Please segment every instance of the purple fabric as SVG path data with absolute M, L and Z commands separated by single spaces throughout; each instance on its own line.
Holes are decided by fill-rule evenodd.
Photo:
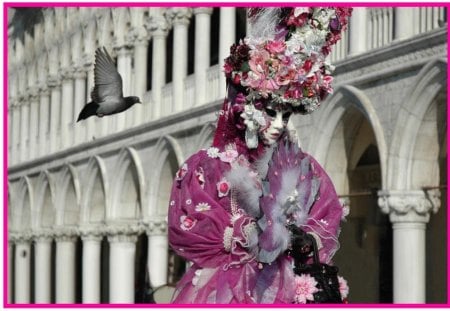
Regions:
M 294 299 L 294 276 L 292 268 L 292 259 L 284 254 L 287 243 L 279 249 L 277 255 L 270 264 L 260 263 L 258 252 L 265 244 L 263 228 L 257 226 L 259 220 L 251 217 L 237 204 L 238 212 L 232 208 L 231 191 L 224 195 L 219 196 L 218 185 L 233 165 L 203 150 L 190 157 L 179 171 L 173 185 L 169 207 L 169 242 L 174 252 L 194 263 L 178 284 L 172 303 L 292 303 Z M 320 257 L 323 262 L 330 262 L 332 256 L 338 247 L 337 237 L 342 211 L 332 183 L 320 165 L 309 155 L 295 151 L 299 157 L 308 158 L 310 162 L 308 173 L 311 177 L 302 196 L 305 206 L 310 205 L 310 183 L 313 177 L 319 181 L 320 186 L 305 221 L 300 227 L 307 232 L 313 232 L 320 237 L 323 247 L 320 251 Z M 255 253 L 253 240 L 259 242 L 258 249 Z M 261 198 L 260 208 L 265 212 L 265 206 Z M 248 154 L 238 153 L 250 158 Z M 272 159 L 278 156 L 276 151 Z M 268 179 L 272 175 L 269 169 Z M 223 152 L 223 147 L 216 151 Z

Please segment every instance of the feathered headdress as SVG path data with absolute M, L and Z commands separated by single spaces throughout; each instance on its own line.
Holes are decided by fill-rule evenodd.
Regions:
M 307 114 L 315 110 L 326 95 L 332 92 L 332 66 L 326 62 L 326 58 L 334 44 L 341 38 L 340 34 L 346 28 L 352 8 L 327 7 L 299 7 L 295 8 L 251 8 L 248 15 L 251 28 L 249 35 L 238 43 L 231 45 L 230 56 L 225 59 L 224 69 L 228 83 L 228 87 L 233 89 L 234 94 L 242 93 L 245 97 L 245 103 L 257 106 L 259 102 L 264 104 L 268 100 L 283 105 L 290 105 L 295 113 Z

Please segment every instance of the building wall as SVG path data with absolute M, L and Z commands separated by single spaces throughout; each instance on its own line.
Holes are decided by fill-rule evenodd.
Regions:
M 33 35 L 26 34 L 23 41 L 8 36 L 8 240 L 9 302 L 139 302 L 137 291 L 146 286 L 138 266 L 147 265 L 149 284 L 154 288 L 176 280 L 186 264 L 168 251 L 166 217 L 172 177 L 189 155 L 210 145 L 226 86 L 220 68 L 231 44 L 246 30 L 242 20 L 243 9 L 229 8 L 88 8 L 56 8 L 43 11 L 43 21 L 35 26 Z M 446 222 L 446 207 L 446 118 L 447 34 L 444 8 L 355 8 L 348 31 L 331 56 L 335 71 L 334 92 L 313 115 L 292 117 L 302 148 L 316 157 L 329 173 L 344 204 L 349 205 L 351 213 L 342 228 L 341 249 L 334 259 L 351 286 L 350 302 L 446 302 L 446 255 L 443 251 Z M 113 55 L 124 81 L 124 95 L 134 94 L 143 97 L 143 106 L 136 105 L 122 114 L 75 123 L 76 116 L 86 102 L 93 83 L 93 54 L 97 46 L 105 46 Z M 219 64 L 209 64 L 216 52 Z M 211 47 L 209 38 L 219 37 Z M 170 68 L 172 80 L 165 79 Z M 193 61 L 193 74 L 188 70 Z

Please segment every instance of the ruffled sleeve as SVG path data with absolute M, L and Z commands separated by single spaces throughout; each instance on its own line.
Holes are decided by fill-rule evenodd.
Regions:
M 201 151 L 187 160 L 178 171 L 173 184 L 169 206 L 168 218 L 169 230 L 169 244 L 177 254 L 201 267 L 216 267 L 221 265 L 226 267 L 233 262 L 239 262 L 250 256 L 245 248 L 250 227 L 252 222 L 250 218 L 245 215 L 232 215 L 230 208 L 231 194 L 230 184 L 223 178 L 223 172 L 229 169 L 229 164 L 207 156 L 205 151 Z
M 340 203 L 333 184 L 328 175 L 315 159 L 310 156 L 311 162 L 311 166 L 314 173 L 320 181 L 320 185 L 319 192 L 314 203 L 311 208 L 305 225 L 300 226 L 304 231 L 312 233 L 320 238 L 320 242 L 322 246 L 319 252 L 320 261 L 328 264 L 339 247 L 338 235 L 343 212 L 343 208 Z

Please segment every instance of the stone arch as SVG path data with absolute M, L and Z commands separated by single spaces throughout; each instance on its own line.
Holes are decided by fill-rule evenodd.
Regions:
M 36 217 L 33 217 L 33 228 L 48 228 L 53 226 L 55 222 L 56 212 L 55 206 L 54 191 L 54 187 L 52 177 L 48 171 L 44 171 L 39 174 L 36 182 L 35 201 L 35 207 Z
M 151 175 L 152 181 L 150 184 L 149 195 L 149 209 L 144 216 L 151 217 L 158 214 L 158 201 L 160 197 L 159 190 L 164 182 L 165 186 L 172 183 L 173 177 L 169 171 L 177 170 L 180 165 L 184 162 L 184 156 L 180 146 L 176 140 L 171 136 L 167 135 L 160 138 L 156 144 L 154 155 L 155 163 L 153 171 Z M 162 180 L 161 178 L 164 173 L 165 178 Z M 167 197 L 167 193 L 165 193 L 165 197 Z M 169 176 L 171 177 L 169 181 Z
M 211 145 L 212 141 L 216 128 L 216 126 L 214 122 L 207 122 L 202 128 L 197 138 L 197 142 L 196 143 L 197 149 L 207 148 Z M 210 144 L 207 143 L 210 142 Z
M 20 178 L 16 187 L 16 199 L 17 205 L 15 205 L 12 216 L 13 216 L 12 229 L 19 231 L 25 231 L 30 229 L 31 225 L 31 212 L 33 205 L 33 188 L 31 183 L 30 178 L 25 176 Z
M 107 219 L 118 219 L 122 218 L 131 219 L 129 218 L 137 219 L 141 217 L 143 205 L 145 206 L 144 194 L 145 184 L 143 168 L 140 158 L 137 152 L 134 148 L 129 147 L 121 149 L 118 158 L 114 167 L 116 173 L 114 175 L 115 181 L 111 181 L 112 189 L 111 187 L 112 193 L 111 210 L 107 210 Z M 130 189 L 136 192 L 136 200 L 139 205 L 137 209 L 133 211 L 129 209 L 120 208 L 120 204 L 122 201 L 122 195 L 125 191 L 123 190 L 128 187 L 127 183 L 130 177 L 134 189 Z
M 84 188 L 83 189 L 83 195 L 81 201 L 81 216 L 80 223 L 103 222 L 106 216 L 106 211 L 110 203 L 109 200 L 109 181 L 107 177 L 107 170 L 104 162 L 99 156 L 94 156 L 89 159 L 87 167 L 85 171 L 85 177 L 83 181 Z M 92 204 L 94 195 L 97 195 L 99 191 L 103 194 L 103 208 L 97 209 Z
M 55 206 L 57 213 L 55 224 L 60 226 L 65 225 L 77 225 L 79 222 L 80 211 L 79 206 L 81 194 L 79 178 L 76 170 L 72 165 L 66 164 L 62 168 L 58 173 L 55 186 Z
M 336 128 L 344 115 L 352 108 L 361 113 L 369 123 L 374 135 L 380 158 L 381 182 L 383 187 L 386 183 L 386 173 L 387 151 L 387 146 L 383 130 L 375 109 L 367 96 L 360 90 L 353 86 L 348 85 L 344 85 L 337 88 L 322 112 L 316 126 L 317 131 L 314 133 L 309 146 L 311 153 L 316 156 L 319 163 L 325 163 L 329 148 L 331 142 Z
M 389 162 L 388 169 L 390 173 L 388 180 L 388 188 L 397 190 L 410 189 L 413 184 L 412 177 L 416 148 L 418 147 L 416 144 L 418 136 L 425 117 L 438 95 L 444 91 L 446 87 L 447 71 L 447 62 L 443 59 L 437 59 L 430 62 L 423 67 L 418 74 L 415 82 L 410 89 L 402 107 L 401 107 L 396 125 L 394 129 Z M 437 160 L 439 156 L 439 150 L 433 156 Z M 427 165 L 434 165 L 430 161 Z M 431 153 L 431 150 L 426 151 Z
M 9 180 L 7 183 L 7 220 L 8 228 L 9 230 L 14 229 L 14 227 L 13 220 L 14 222 L 13 216 L 14 206 L 16 206 L 16 199 L 15 192 L 13 186 Z

